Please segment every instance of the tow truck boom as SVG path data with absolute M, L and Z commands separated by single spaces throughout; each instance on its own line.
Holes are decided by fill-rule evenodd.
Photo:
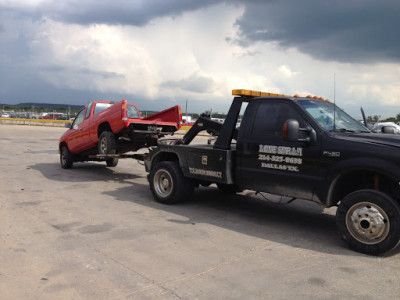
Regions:
M 243 96 L 241 97 L 235 97 L 226 117 L 225 122 L 222 124 L 219 122 L 212 120 L 209 111 L 202 114 L 187 133 L 183 137 L 180 144 L 187 145 L 196 137 L 199 132 L 206 130 L 210 134 L 218 137 L 214 145 L 213 149 L 218 149 L 229 150 L 231 143 L 232 139 L 237 139 L 238 131 L 236 127 L 237 122 L 241 108 L 243 102 L 251 102 L 252 97 Z

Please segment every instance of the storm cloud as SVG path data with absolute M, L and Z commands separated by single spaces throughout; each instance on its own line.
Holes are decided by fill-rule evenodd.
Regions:
M 0 5 L 3 6 L 4 12 L 12 13 L 22 16 L 30 16 L 36 19 L 40 19 L 44 17 L 63 22 L 83 25 L 96 24 L 117 24 L 124 25 L 143 26 L 155 18 L 160 17 L 169 16 L 176 17 L 187 11 L 194 10 L 214 4 L 218 2 L 213 0 L 196 1 L 176 0 L 139 0 L 135 1 L 119 0 L 110 1 L 108 0 L 65 0 L 61 1 L 53 0 L 39 0 L 28 3 L 24 1 L 0 1 Z
M 400 60 L 400 17 L 400 2 L 391 0 L 376 1 L 372 0 L 329 0 L 325 1 L 315 0 L 298 1 L 294 0 L 247 0 L 220 1 L 213 0 L 197 1 L 175 0 L 144 0 L 134 1 L 118 0 L 114 1 L 102 0 L 88 0 L 42 1 L 38 0 L 28 4 L 23 1 L 0 1 L 1 13 L 21 17 L 29 17 L 35 20 L 47 18 L 57 21 L 82 25 L 99 24 L 116 24 L 121 25 L 144 26 L 156 18 L 168 16 L 174 18 L 179 16 L 186 12 L 205 8 L 223 2 L 227 4 L 244 6 L 244 14 L 237 19 L 236 24 L 239 29 L 239 35 L 235 40 L 243 46 L 248 46 L 255 42 L 274 42 L 284 49 L 293 47 L 318 59 L 335 61 L 364 63 Z
M 169 81 L 162 83 L 162 86 L 168 88 L 179 89 L 184 90 L 190 92 L 198 93 L 202 93 L 211 92 L 214 88 L 215 87 L 215 83 L 213 79 L 209 77 L 198 75 L 200 74 L 192 74 L 190 77 L 186 78 L 176 81 Z
M 323 60 L 332 60 L 342 62 L 368 63 L 398 61 L 400 60 L 400 1 L 348 0 L 322 1 L 316 0 L 298 1 L 294 0 L 272 1 L 246 1 L 244 15 L 236 22 L 240 29 L 240 43 L 247 45 L 260 41 L 275 42 L 284 49 L 293 47 L 316 58 Z
M 83 104 L 92 98 L 116 100 L 127 98 L 150 109 L 166 107 L 159 104 L 179 104 L 188 100 L 200 111 L 203 107 L 218 106 L 220 111 L 226 110 L 230 100 L 230 89 L 244 88 L 286 93 L 316 94 L 332 98 L 333 74 L 337 74 L 337 97 L 350 109 L 359 108 L 361 101 L 371 112 L 378 102 L 381 113 L 393 111 L 393 107 L 400 104 L 400 50 L 400 17 L 400 2 L 393 0 L 374 1 L 370 0 L 329 0 L 325 1 L 313 0 L 298 1 L 294 0 L 213 0 L 197 1 L 175 0 L 115 0 L 63 0 L 0 0 L 0 103 L 37 102 L 68 102 L 72 104 Z

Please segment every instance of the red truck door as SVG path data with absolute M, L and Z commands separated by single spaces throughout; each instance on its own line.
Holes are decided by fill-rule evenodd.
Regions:
M 68 142 L 69 150 L 73 153 L 81 152 L 88 149 L 93 146 L 91 141 L 89 137 L 89 131 L 90 119 L 92 108 L 92 103 L 87 108 L 82 110 L 77 116 L 72 125 L 71 131 L 68 138 L 69 144 Z
M 83 117 L 82 123 L 78 125 L 79 134 L 79 138 L 76 139 L 76 143 L 77 151 L 83 151 L 88 149 L 92 147 L 92 142 L 91 142 L 89 134 L 91 113 L 92 111 L 93 103 L 92 103 L 88 105 L 88 106 Z
M 78 114 L 75 119 L 70 130 L 68 131 L 67 142 L 69 150 L 73 153 L 75 153 L 79 152 L 79 140 L 81 135 L 82 127 L 82 122 L 83 122 L 86 110 L 82 109 Z

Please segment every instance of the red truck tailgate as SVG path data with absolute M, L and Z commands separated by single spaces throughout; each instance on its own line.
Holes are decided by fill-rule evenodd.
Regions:
M 153 121 L 158 123 L 163 122 L 171 123 L 175 123 L 178 130 L 181 126 L 182 122 L 182 115 L 181 110 L 179 105 L 175 106 L 167 109 L 157 113 L 151 115 L 144 118 L 142 118 L 142 120 L 149 121 Z

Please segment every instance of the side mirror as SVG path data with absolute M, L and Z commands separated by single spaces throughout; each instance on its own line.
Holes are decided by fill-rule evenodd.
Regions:
M 65 123 L 65 128 L 71 129 L 72 128 L 72 124 L 70 123 Z
M 307 141 L 310 142 L 312 144 L 316 143 L 317 139 L 317 135 L 315 130 L 314 129 L 310 127 L 308 130 L 309 132 L 309 137 L 306 139 L 310 139 Z
M 299 123 L 298 121 L 293 119 L 289 119 L 284 123 L 283 132 L 283 139 L 285 140 L 292 141 L 296 141 L 310 143 L 315 143 L 317 139 L 317 136 L 315 131 L 312 127 L 308 126 L 307 128 L 301 128 L 299 127 Z M 299 132 L 302 131 L 306 132 L 307 137 L 303 138 L 299 138 Z
M 381 132 L 385 134 L 394 134 L 395 132 L 393 127 L 389 126 L 384 126 L 381 128 Z
M 299 139 L 299 123 L 298 121 L 293 119 L 289 119 L 284 123 L 283 132 L 283 139 L 290 141 L 298 141 Z

